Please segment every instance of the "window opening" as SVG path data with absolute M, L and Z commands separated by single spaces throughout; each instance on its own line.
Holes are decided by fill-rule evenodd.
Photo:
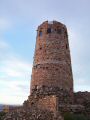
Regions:
M 34 102 L 31 102 L 31 105 L 34 105 Z
M 58 71 L 58 68 L 56 68 L 56 71 Z
M 68 45 L 66 43 L 66 49 L 68 49 Z
M 40 47 L 40 51 L 42 48 L 43 47 Z
M 51 28 L 48 28 L 47 31 L 47 33 L 51 33 Z
M 45 68 L 48 69 L 48 67 Z
M 53 27 L 52 29 L 51 27 L 51 33 L 55 32 L 54 31 Z
M 57 32 L 59 34 L 61 34 L 62 30 L 61 32 L 61 29 L 58 29 Z
M 68 36 L 67 32 L 65 31 L 66 38 Z
M 42 31 L 40 31 L 39 34 L 39 36 L 42 36 Z

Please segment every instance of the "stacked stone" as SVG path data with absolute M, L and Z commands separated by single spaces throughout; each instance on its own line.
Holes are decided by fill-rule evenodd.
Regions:
M 81 105 L 85 107 L 85 110 L 86 114 L 90 116 L 90 92 L 86 92 L 88 91 L 84 92 L 80 92 L 74 93 L 74 103 L 77 104 Z
M 2 120 L 63 120 L 63 119 L 60 114 L 56 114 L 58 115 L 56 117 L 52 112 L 45 110 L 41 110 L 36 108 L 32 109 L 34 108 L 30 109 L 26 109 L 22 108 L 23 109 L 19 109 L 17 112 L 17 110 L 13 112 L 6 114 L 7 115 L 3 117 Z
M 85 102 L 90 102 L 90 92 L 86 92 L 88 91 L 84 92 L 80 92 L 74 93 L 74 99 L 75 103 L 84 105 Z

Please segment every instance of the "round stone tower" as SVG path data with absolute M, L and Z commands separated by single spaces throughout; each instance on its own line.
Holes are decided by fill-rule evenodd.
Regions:
M 34 58 L 33 66 L 32 70 L 31 87 L 31 94 L 34 89 L 38 89 L 44 87 L 48 87 L 55 88 L 64 89 L 72 93 L 73 93 L 73 80 L 71 64 L 70 52 L 69 48 L 68 37 L 67 29 L 65 25 L 59 22 L 55 21 L 50 21 L 52 22 L 46 21 L 39 26 L 38 25 L 37 33 L 36 44 Z

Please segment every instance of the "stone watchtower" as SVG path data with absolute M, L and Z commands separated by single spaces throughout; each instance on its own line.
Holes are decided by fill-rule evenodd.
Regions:
M 65 25 L 59 22 L 55 21 L 50 22 L 46 21 L 39 26 L 38 25 L 37 33 L 36 44 L 34 58 L 33 66 L 32 71 L 31 85 L 30 92 L 31 95 L 36 94 L 38 94 L 46 96 L 54 95 L 58 97 L 59 103 L 61 98 L 63 103 L 64 101 L 60 95 L 62 93 L 65 95 L 67 92 L 67 97 L 70 97 L 65 101 L 70 101 L 71 104 L 73 97 L 73 80 L 71 64 L 70 52 L 69 47 L 68 38 L 67 29 Z M 48 97 L 47 100 L 48 102 Z M 41 102 L 40 103 L 41 105 Z

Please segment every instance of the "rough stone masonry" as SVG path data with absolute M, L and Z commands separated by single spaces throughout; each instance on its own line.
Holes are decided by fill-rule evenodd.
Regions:
M 31 80 L 30 94 L 27 100 L 24 103 L 22 108 L 16 109 L 12 113 L 8 113 L 4 120 L 8 120 L 8 118 L 12 120 L 15 118 L 15 119 L 26 120 L 63 120 L 63 115 L 66 113 L 83 114 L 90 117 L 90 92 L 82 92 L 74 93 L 73 88 L 73 79 L 71 63 L 70 53 L 68 37 L 67 29 L 65 25 L 59 22 L 55 21 L 49 22 L 50 21 L 45 21 L 39 26 L 38 27 L 37 31 L 36 44 L 34 58 L 32 71 Z
M 69 48 L 68 37 L 67 30 L 65 25 L 59 22 L 54 21 L 50 23 L 51 22 L 46 21 L 39 26 L 37 30 L 36 47 L 35 49 L 34 60 L 32 72 L 31 89 L 31 95 L 34 89 L 38 89 L 44 86 L 45 87 L 52 87 L 52 88 L 56 87 L 60 89 L 62 89 L 62 88 L 66 90 L 72 94 L 73 92 L 73 81 L 71 65 L 70 52 Z

